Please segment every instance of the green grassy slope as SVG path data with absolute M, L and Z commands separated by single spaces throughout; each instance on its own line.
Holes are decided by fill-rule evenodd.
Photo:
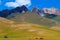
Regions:
M 45 17 L 49 19 L 51 19 L 57 21 L 59 24 L 60 22 L 60 15 L 58 15 L 54 17 L 49 18 L 51 17 L 45 16 Z
M 29 23 L 21 22 L 15 22 L 2 18 L 0 18 L 0 40 L 40 40 L 40 38 L 43 38 L 43 40 L 60 40 L 60 31 L 55 31 L 48 28 L 44 26 L 36 24 Z M 3 36 L 8 36 L 8 38 L 3 38 Z M 36 39 L 37 38 L 39 39 Z
M 25 13 L 16 14 L 12 14 L 9 16 L 7 18 L 14 21 L 21 22 L 26 22 L 30 23 L 39 24 L 43 25 L 50 26 L 56 25 L 56 22 L 52 20 L 42 17 L 37 14 L 33 13 L 29 11 Z
M 52 19 L 58 22 L 59 24 L 60 22 L 60 15 L 59 15 L 54 18 Z

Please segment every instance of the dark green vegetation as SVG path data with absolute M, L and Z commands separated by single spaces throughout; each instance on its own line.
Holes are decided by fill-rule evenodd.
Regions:
M 60 15 L 59 15 L 54 18 L 52 19 L 60 23 Z
M 55 21 L 59 23 L 60 23 L 60 15 L 53 14 L 45 13 L 44 14 L 45 16 L 44 17 Z
M 45 16 L 44 17 L 52 19 L 58 16 L 58 15 L 46 13 L 44 14 Z
M 55 15 L 51 14 L 50 16 L 50 14 L 46 14 L 45 17 L 49 19 L 55 20 L 56 22 L 60 23 L 60 15 Z

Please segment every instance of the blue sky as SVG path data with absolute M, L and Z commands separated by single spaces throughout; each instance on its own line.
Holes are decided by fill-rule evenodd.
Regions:
M 42 8 L 49 8 L 54 7 L 58 9 L 60 9 L 60 0 L 0 0 L 0 10 L 9 9 L 16 8 L 14 7 L 25 5 L 30 9 L 31 9 L 35 6 L 41 9 Z

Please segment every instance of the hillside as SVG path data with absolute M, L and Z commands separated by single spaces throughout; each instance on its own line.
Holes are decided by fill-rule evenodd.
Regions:
M 26 22 L 31 23 L 38 24 L 41 25 L 39 24 L 49 26 L 58 25 L 56 24 L 58 23 L 53 20 L 43 17 L 42 17 L 35 13 L 28 11 L 24 13 L 20 13 L 12 14 L 9 16 L 7 18 L 14 21 L 19 22 Z
M 22 22 L 15 22 L 8 20 L 4 18 L 0 18 L 0 40 L 40 40 L 40 38 L 43 38 L 43 40 L 60 40 L 60 32 L 56 31 L 54 31 L 44 26 L 30 23 Z M 7 36 L 9 38 L 4 38 L 3 36 Z M 3 21 L 4 21 L 4 22 L 3 23 Z M 10 23 L 11 22 L 13 23 Z
M 52 19 L 60 23 L 60 15 L 59 15 L 54 18 Z
M 51 19 L 59 23 L 60 25 L 60 15 L 55 16 L 51 15 L 52 16 L 47 15 L 49 16 L 45 16 L 46 18 Z

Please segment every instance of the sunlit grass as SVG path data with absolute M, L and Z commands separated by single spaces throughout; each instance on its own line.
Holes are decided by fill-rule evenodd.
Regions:
M 58 31 L 50 29 L 51 28 L 43 25 L 41 25 L 35 24 L 23 22 L 15 22 L 11 24 L 12 23 L 4 22 L 6 23 L 2 22 L 0 24 L 0 40 L 36 40 L 40 40 L 40 38 L 43 38 L 43 40 L 60 40 L 60 31 Z M 4 38 L 3 36 L 8 36 L 8 38 Z M 51 27 L 52 27 L 52 26 L 51 25 Z M 36 39 L 36 38 L 37 38 L 38 39 Z

